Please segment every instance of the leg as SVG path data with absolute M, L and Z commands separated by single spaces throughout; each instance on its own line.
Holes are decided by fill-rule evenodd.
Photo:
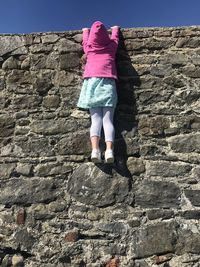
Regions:
M 102 109 L 100 108 L 92 108 L 90 109 L 91 119 L 91 123 L 90 134 L 92 149 L 91 158 L 92 162 L 97 163 L 101 162 L 101 153 L 99 147 L 99 142 L 101 134 L 102 122 L 103 124 L 102 117 Z
M 114 108 L 110 107 L 107 107 L 103 108 L 103 125 L 105 137 L 106 146 L 105 157 L 106 162 L 111 163 L 114 161 L 113 150 L 112 152 L 113 146 L 113 145 L 115 133 L 114 125 L 113 124 Z
M 98 136 L 93 136 L 91 137 L 91 141 L 92 149 L 100 150 L 99 149 L 99 145 L 100 137 Z
M 115 131 L 113 123 L 114 112 L 114 108 L 110 107 L 106 107 L 104 108 L 103 109 L 103 125 L 105 137 L 106 147 L 106 149 L 112 149 L 113 147 L 114 138 L 115 134 Z
M 99 149 L 99 142 L 101 134 L 102 122 L 103 124 L 102 117 L 102 109 L 100 108 L 92 108 L 90 109 L 91 119 L 91 123 L 90 134 L 92 149 Z

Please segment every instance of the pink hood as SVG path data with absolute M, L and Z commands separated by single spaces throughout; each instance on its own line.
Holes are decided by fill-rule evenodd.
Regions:
M 110 41 L 111 41 L 108 33 L 107 30 L 102 22 L 98 21 L 97 21 L 92 24 L 88 41 L 88 45 L 96 48 L 98 48 L 96 49 L 104 47 L 110 43 Z
M 84 78 L 97 77 L 104 77 L 117 79 L 117 73 L 115 61 L 115 57 L 117 49 L 119 38 L 119 27 L 113 27 L 110 37 L 107 30 L 102 22 L 97 21 L 92 24 L 91 29 L 86 28 L 83 32 L 83 49 L 85 53 L 87 58 L 84 70 Z

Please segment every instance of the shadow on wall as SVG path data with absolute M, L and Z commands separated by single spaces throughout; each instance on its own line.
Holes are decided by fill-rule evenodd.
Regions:
M 117 84 L 118 99 L 118 103 L 115 114 L 115 119 L 114 119 L 116 135 L 115 146 L 115 151 L 116 165 L 118 172 L 121 171 L 123 175 L 131 176 L 128 170 L 126 163 L 129 155 L 137 157 L 139 156 L 138 143 L 134 144 L 136 140 L 133 139 L 137 130 L 137 120 L 136 122 L 137 109 L 135 93 L 135 88 L 140 86 L 141 82 L 139 76 L 137 72 L 134 68 L 124 42 L 124 38 L 122 32 L 120 32 L 120 40 L 116 59 L 118 75 L 119 78 Z M 127 150 L 127 146 L 129 147 Z
M 114 146 L 115 160 L 115 165 L 114 167 L 118 173 L 131 179 L 131 175 L 127 167 L 127 163 L 128 155 L 132 156 L 139 157 L 139 152 L 137 140 L 134 140 L 135 134 L 137 130 L 137 122 L 136 120 L 137 110 L 135 94 L 135 88 L 140 86 L 141 82 L 139 76 L 137 72 L 132 65 L 131 59 L 129 55 L 124 42 L 124 38 L 122 33 L 120 30 L 120 40 L 116 57 L 117 70 L 119 79 L 118 79 L 117 83 L 118 103 L 116 108 L 114 120 L 115 130 L 115 142 Z M 109 166 L 105 167 L 105 165 L 103 168 L 105 172 L 111 172 L 110 168 Z M 127 146 L 129 147 L 127 151 Z M 103 144 L 100 145 L 103 146 Z

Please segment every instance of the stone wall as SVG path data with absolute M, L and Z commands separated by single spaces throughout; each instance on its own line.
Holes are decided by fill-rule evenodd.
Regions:
M 115 163 L 111 165 L 101 164 L 96 166 L 90 162 L 90 148 L 89 135 L 90 119 L 88 113 L 77 109 L 76 105 L 82 82 L 82 63 L 81 31 L 30 34 L 24 35 L 0 35 L 0 223 L 0 258 L 1 266 L 52 267 L 107 267 L 111 266 L 132 267 L 152 267 L 158 265 L 164 267 L 200 267 L 200 166 L 200 116 L 200 26 L 175 28 L 152 28 L 122 29 L 117 57 L 117 63 L 119 78 L 117 85 L 119 99 L 115 117 L 116 136 L 115 145 Z M 101 146 L 102 152 L 105 148 L 102 136 Z

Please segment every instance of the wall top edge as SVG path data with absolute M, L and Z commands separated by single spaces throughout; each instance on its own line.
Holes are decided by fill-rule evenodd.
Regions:
M 121 31 L 124 32 L 133 31 L 137 32 L 142 31 L 148 32 L 149 31 L 168 31 L 183 30 L 187 30 L 199 31 L 200 29 L 200 25 L 193 25 L 191 26 L 186 26 L 168 27 L 144 27 L 126 28 L 121 28 Z M 0 33 L 0 36 L 28 36 L 32 35 L 37 36 L 37 35 L 42 36 L 40 35 L 57 34 L 79 34 L 83 32 L 80 30 L 72 30 L 70 31 L 54 31 L 40 32 L 22 33 Z

